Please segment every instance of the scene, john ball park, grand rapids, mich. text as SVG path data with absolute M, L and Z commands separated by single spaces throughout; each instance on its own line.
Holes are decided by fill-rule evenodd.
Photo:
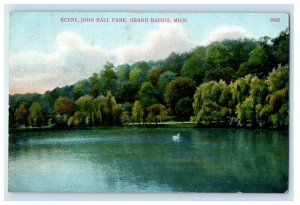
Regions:
M 8 188 L 9 192 L 60 192 L 191 193 L 287 193 L 289 185 L 289 46 L 290 42 L 289 15 L 285 13 L 193 13 L 95 12 L 26 12 L 16 11 L 9 14 L 9 79 Z

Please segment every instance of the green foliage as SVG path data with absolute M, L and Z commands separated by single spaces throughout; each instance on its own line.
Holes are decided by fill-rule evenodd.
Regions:
M 231 97 L 231 93 L 229 88 L 223 80 L 218 83 L 210 80 L 210 82 L 200 85 L 197 89 L 194 96 L 194 101 L 193 106 L 195 114 L 195 119 L 199 124 L 208 125 L 220 123 L 227 120 L 228 117 L 230 117 L 230 110 L 228 107 Z
M 81 97 L 77 100 L 76 100 L 75 104 L 78 111 L 86 112 L 87 113 L 91 113 L 93 109 L 93 98 L 90 96 L 83 96 Z
M 157 125 L 158 121 L 162 121 L 168 118 L 168 111 L 166 107 L 164 105 L 157 103 L 158 104 L 154 104 L 150 106 L 149 106 L 147 110 L 148 110 L 148 121 L 152 122 L 154 121 Z
M 204 101 L 209 101 L 216 102 L 218 105 L 223 106 L 228 106 L 229 103 L 231 98 L 231 94 L 230 89 L 223 80 L 218 83 L 214 81 L 210 81 L 210 82 L 200 85 L 197 89 L 194 96 L 194 100 L 193 107 L 195 112 L 198 112 L 201 108 L 203 104 Z
M 268 93 L 268 90 L 267 85 L 265 81 L 260 79 L 256 77 L 255 77 L 251 79 L 250 86 L 250 96 L 255 100 L 253 101 L 257 104 L 263 104 Z
M 230 84 L 232 95 L 232 100 L 234 104 L 240 103 L 244 101 L 249 95 L 250 91 L 250 85 L 252 77 L 251 75 L 248 75 L 235 81 L 234 83 Z
M 142 69 L 141 69 L 137 67 L 138 68 L 136 68 L 131 71 L 129 76 L 129 80 L 136 85 L 140 85 L 141 84 L 143 80 L 142 75 L 142 71 L 143 73 Z
M 235 73 L 234 69 L 230 67 L 227 67 L 225 68 L 213 70 L 207 73 L 206 79 L 209 81 L 216 81 L 223 80 L 227 83 L 229 83 L 233 80 L 235 79 L 234 74 Z
M 272 109 L 270 105 L 266 105 L 262 106 L 263 105 L 260 104 L 256 105 L 256 110 L 255 108 L 256 116 L 256 120 L 259 124 L 260 127 L 267 127 L 269 126 L 270 116 L 270 115 L 272 111 Z
M 26 104 L 25 103 L 21 103 L 19 107 L 17 109 L 15 113 L 16 119 L 17 122 L 21 124 L 25 124 L 23 125 L 28 126 L 28 119 L 30 112 L 29 114 L 29 110 Z
M 97 98 L 93 100 L 93 108 L 92 106 L 93 110 L 93 120 L 96 126 L 97 125 L 101 125 L 103 124 L 104 112 L 105 107 L 104 100 L 104 96 L 101 96 L 97 97 Z
M 37 102 L 33 102 L 30 108 L 29 123 L 32 127 L 40 127 L 42 126 L 43 118 L 42 108 L 41 104 Z
M 117 84 L 118 86 L 117 80 L 117 76 L 114 70 L 112 69 L 114 68 L 112 63 L 107 62 L 104 67 L 104 70 L 101 72 L 100 79 L 102 83 L 103 91 L 104 94 L 107 94 L 109 90 L 110 91 L 114 94 L 116 93 L 117 89 Z
M 144 82 L 141 87 L 141 88 L 138 93 L 138 96 L 139 100 L 144 108 L 148 107 L 153 104 L 157 102 L 156 97 L 156 90 L 150 82 Z
M 92 97 L 88 96 L 83 96 L 76 100 L 75 104 L 77 109 L 75 110 L 82 112 L 80 113 L 85 113 L 85 124 L 88 125 L 95 124 L 94 114 L 95 116 L 93 102 L 94 101 Z
M 192 98 L 188 97 L 183 97 L 185 98 L 182 98 L 176 103 L 175 110 L 176 115 L 183 120 L 189 120 L 190 116 L 194 113 L 193 112 L 192 106 L 193 102 Z
M 133 106 L 132 113 L 132 117 L 133 121 L 138 123 L 139 125 L 144 115 L 144 113 L 141 102 L 139 101 L 135 101 Z
M 170 71 L 167 71 L 160 75 L 159 80 L 159 87 L 164 88 L 166 88 L 169 83 L 176 78 L 176 74 Z
M 101 91 L 101 87 L 100 78 L 98 74 L 96 73 L 94 73 L 89 79 L 91 85 L 89 90 L 89 94 L 94 97 L 96 97 L 100 95 Z
M 170 82 L 167 86 L 165 96 L 165 100 L 166 102 L 169 106 L 171 110 L 172 115 L 173 114 L 177 113 L 175 111 L 176 104 L 180 99 L 184 97 L 188 97 L 192 98 L 192 97 L 194 94 L 195 88 L 194 83 L 192 80 L 192 79 L 185 77 L 178 77 Z
M 139 91 L 138 86 L 133 83 L 129 81 L 127 81 L 120 87 L 116 94 L 116 100 L 121 103 L 129 102 L 133 103 L 135 101 L 136 97 L 136 96 L 138 92 Z
M 284 66 L 284 67 L 279 66 L 279 67 L 277 70 L 273 69 L 273 70 L 269 75 L 266 81 L 268 88 L 270 92 L 274 92 L 281 89 L 289 87 L 288 86 L 288 81 L 289 77 L 288 72 L 288 66 Z
M 206 60 L 206 65 L 207 65 L 209 69 L 218 69 L 226 67 L 230 66 L 229 65 L 229 60 L 233 58 L 232 57 L 233 53 L 229 49 L 224 43 L 214 43 L 210 45 L 207 52 L 205 62 Z
M 104 99 L 104 108 L 105 120 L 105 124 L 109 125 L 120 124 L 121 120 L 120 121 L 121 109 L 121 105 L 117 104 L 115 100 L 115 99 L 110 91 L 108 91 L 107 95 Z
M 127 64 L 122 64 L 124 65 L 119 65 L 117 68 L 117 74 L 119 83 L 122 84 L 127 81 L 129 80 L 130 68 L 131 67 Z
M 128 124 L 130 120 L 129 113 L 128 111 L 123 111 L 121 117 L 122 123 L 124 124 Z
M 199 125 L 214 125 L 226 120 L 226 116 L 229 114 L 229 110 L 228 108 L 219 106 L 218 104 L 212 101 L 204 101 L 202 104 L 201 109 L 196 114 L 195 118 L 196 122 L 198 122 Z
M 184 63 L 188 56 L 186 53 L 180 54 L 172 52 L 165 60 L 163 64 L 163 67 L 167 70 L 171 71 L 179 75 L 183 66 Z
M 73 117 L 73 125 L 77 127 L 85 126 L 86 116 L 87 118 L 87 113 L 79 111 L 76 111 Z M 70 121 L 70 125 L 72 125 L 71 123 Z
M 254 99 L 251 97 L 247 97 L 243 102 L 238 104 L 236 110 L 236 112 L 238 120 L 239 125 L 244 126 L 245 126 L 249 123 L 250 123 L 252 127 L 253 122 L 254 124 L 255 110 L 255 106 Z
M 61 115 L 65 115 L 69 116 L 73 114 L 75 110 L 75 105 L 73 101 L 73 100 L 70 99 L 66 97 L 59 97 L 55 102 L 54 108 L 55 112 Z
M 197 47 L 193 52 L 190 58 L 188 58 L 185 62 L 181 71 L 181 76 L 188 77 L 192 79 L 198 84 L 202 83 L 205 76 L 205 57 L 206 51 L 205 47 Z
M 263 41 L 259 44 L 256 47 L 253 51 L 251 51 L 249 59 L 245 62 L 240 65 L 240 68 L 238 72 L 238 77 L 241 77 L 248 74 L 255 74 L 260 78 L 265 78 L 269 72 L 273 69 L 273 67 L 277 66 L 278 65 L 274 64 L 275 60 L 274 56 L 272 52 L 272 46 L 267 43 L 268 39 L 264 41 Z
M 43 94 L 30 93 L 26 94 L 9 95 L 9 127 L 14 129 L 24 125 L 41 126 L 46 124 L 60 126 L 94 126 L 127 124 L 131 116 L 133 122 L 145 122 L 146 117 L 151 121 L 160 121 L 171 118 L 168 114 L 172 115 L 172 119 L 188 120 L 194 112 L 193 118 L 200 125 L 234 125 L 238 123 L 242 126 L 246 126 L 270 128 L 287 128 L 289 121 L 288 113 L 289 107 L 288 85 L 289 81 L 289 30 L 280 33 L 280 35 L 272 39 L 265 37 L 258 40 L 249 39 L 237 40 L 226 40 L 212 43 L 206 46 L 197 47 L 189 52 L 183 53 L 171 53 L 167 58 L 155 61 L 146 62 L 142 61 L 130 65 L 126 64 L 120 65 L 115 68 L 112 63 L 106 63 L 99 74 L 95 73 L 88 79 L 80 81 L 72 85 L 54 89 Z M 195 92 L 195 85 L 198 86 Z
M 272 39 L 274 54 L 274 55 L 276 58 L 277 64 L 286 65 L 289 63 L 289 31 L 287 28 L 286 30 L 281 32 L 279 36 Z
M 153 86 L 157 86 L 160 78 L 160 75 L 164 73 L 166 71 L 162 68 L 156 68 L 150 71 L 149 72 L 147 76 L 147 79 L 151 82 Z
M 82 96 L 86 94 L 89 89 L 89 82 L 85 80 L 81 81 L 75 84 L 75 85 L 72 91 L 72 96 L 73 94 L 74 99 L 77 99 Z

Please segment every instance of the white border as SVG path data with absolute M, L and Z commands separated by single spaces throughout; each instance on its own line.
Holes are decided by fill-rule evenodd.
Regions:
M 203 200 L 221 201 L 236 200 L 263 200 L 293 200 L 294 194 L 294 169 L 293 165 L 294 157 L 294 137 L 293 139 L 294 131 L 294 94 L 294 75 L 297 72 L 293 70 L 294 30 L 294 14 L 293 5 L 270 5 L 262 4 L 252 5 L 248 4 L 240 5 L 218 4 L 202 5 L 197 4 L 187 5 L 168 5 L 164 4 L 148 5 L 111 4 L 101 5 L 74 5 L 70 4 L 60 5 L 39 5 L 35 4 L 31 5 L 20 5 L 5 5 L 5 9 L 1 8 L 0 12 L 4 14 L 4 40 L 3 44 L 5 53 L 0 56 L 4 57 L 4 70 L 2 70 L 3 76 L 4 87 L 1 86 L 0 92 L 4 94 L 1 106 L 4 99 L 4 115 L 1 115 L 1 130 L 4 130 L 5 143 L 3 144 L 4 148 L 4 175 L 5 175 L 4 182 L 5 187 L 3 191 L 5 200 L 49 200 L 62 201 L 69 200 L 71 201 L 76 200 L 80 201 L 85 200 L 89 201 L 94 200 L 139 200 L 174 200 L 178 201 Z M 290 166 L 289 175 L 290 181 L 288 194 L 112 194 L 86 193 L 82 194 L 62 193 L 11 193 L 7 192 L 7 132 L 8 122 L 7 124 L 8 108 L 8 56 L 8 16 L 10 10 L 35 11 L 37 10 L 42 11 L 146 11 L 151 11 L 164 12 L 162 11 L 177 12 L 179 11 L 184 12 L 285 12 L 290 13 L 291 45 L 290 90 L 290 105 L 291 109 L 290 116 Z M 34 3 L 40 3 L 38 1 Z M 62 3 L 68 3 L 66 1 Z M 79 2 L 75 0 L 74 2 Z

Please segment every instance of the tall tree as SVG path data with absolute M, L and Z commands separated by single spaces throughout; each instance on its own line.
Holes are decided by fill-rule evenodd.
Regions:
M 161 104 L 158 103 L 154 104 L 148 107 L 148 120 L 151 121 L 155 121 L 156 125 L 157 124 L 159 120 L 160 121 L 165 120 L 168 116 L 168 112 L 165 106 Z
M 132 119 L 139 124 L 140 124 L 141 121 L 144 115 L 144 112 L 141 104 L 140 101 L 135 101 L 133 106 L 132 115 Z
M 74 101 L 66 97 L 59 97 L 55 102 L 54 108 L 56 113 L 57 113 L 61 115 L 67 115 L 68 117 L 72 115 L 75 111 L 75 106 Z
M 15 113 L 16 119 L 17 122 L 21 124 L 24 124 L 26 128 L 27 125 L 28 127 L 28 118 L 30 113 L 29 112 L 29 108 L 28 110 L 27 104 L 23 103 L 21 103 L 19 107 L 17 109 Z
M 41 127 L 43 123 L 43 115 L 42 108 L 41 104 L 37 102 L 33 102 L 30 108 L 29 123 L 32 127 Z
M 95 115 L 93 107 L 93 98 L 89 96 L 83 96 L 79 98 L 75 103 L 76 106 L 78 111 L 83 112 L 81 113 L 86 113 L 86 117 L 85 121 L 87 125 L 93 124 L 94 126 L 95 122 Z
M 167 87 L 165 95 L 165 100 L 169 106 L 172 114 L 176 114 L 175 108 L 177 103 L 181 98 L 188 97 L 192 98 L 194 94 L 195 90 L 195 86 L 193 81 L 192 80 L 192 79 L 185 77 L 178 77 L 170 82 Z M 189 105 L 192 106 L 192 105 L 193 104 Z
M 96 97 L 100 95 L 101 91 L 101 87 L 100 78 L 98 74 L 96 73 L 94 73 L 89 79 L 90 83 L 91 87 L 90 85 L 89 93 L 91 96 Z
M 138 98 L 142 104 L 143 107 L 146 108 L 153 104 L 157 102 L 156 95 L 156 90 L 150 82 L 144 82 L 141 87 L 141 88 L 138 93 Z
M 181 75 L 193 79 L 196 83 L 197 85 L 203 82 L 203 80 L 205 76 L 205 59 L 206 51 L 205 47 L 197 47 L 192 53 L 191 57 L 186 60 L 181 71 Z
M 101 79 L 103 86 L 103 91 L 105 95 L 110 91 L 114 94 L 116 93 L 117 87 L 117 76 L 114 70 L 112 69 L 114 68 L 112 63 L 107 62 L 104 67 L 104 69 L 101 73 Z
M 149 71 L 147 78 L 152 84 L 153 86 L 157 86 L 159 81 L 160 75 L 164 73 L 166 71 L 162 68 L 154 68 L 156 69 L 151 69 L 153 70 Z

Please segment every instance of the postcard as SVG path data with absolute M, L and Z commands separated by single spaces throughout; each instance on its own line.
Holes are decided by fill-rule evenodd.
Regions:
M 289 13 L 217 13 L 167 12 L 163 13 L 127 12 L 26 12 L 14 11 L 10 13 L 9 29 L 9 130 L 8 191 L 13 192 L 60 192 L 145 193 L 288 193 L 289 169 L 289 32 Z

